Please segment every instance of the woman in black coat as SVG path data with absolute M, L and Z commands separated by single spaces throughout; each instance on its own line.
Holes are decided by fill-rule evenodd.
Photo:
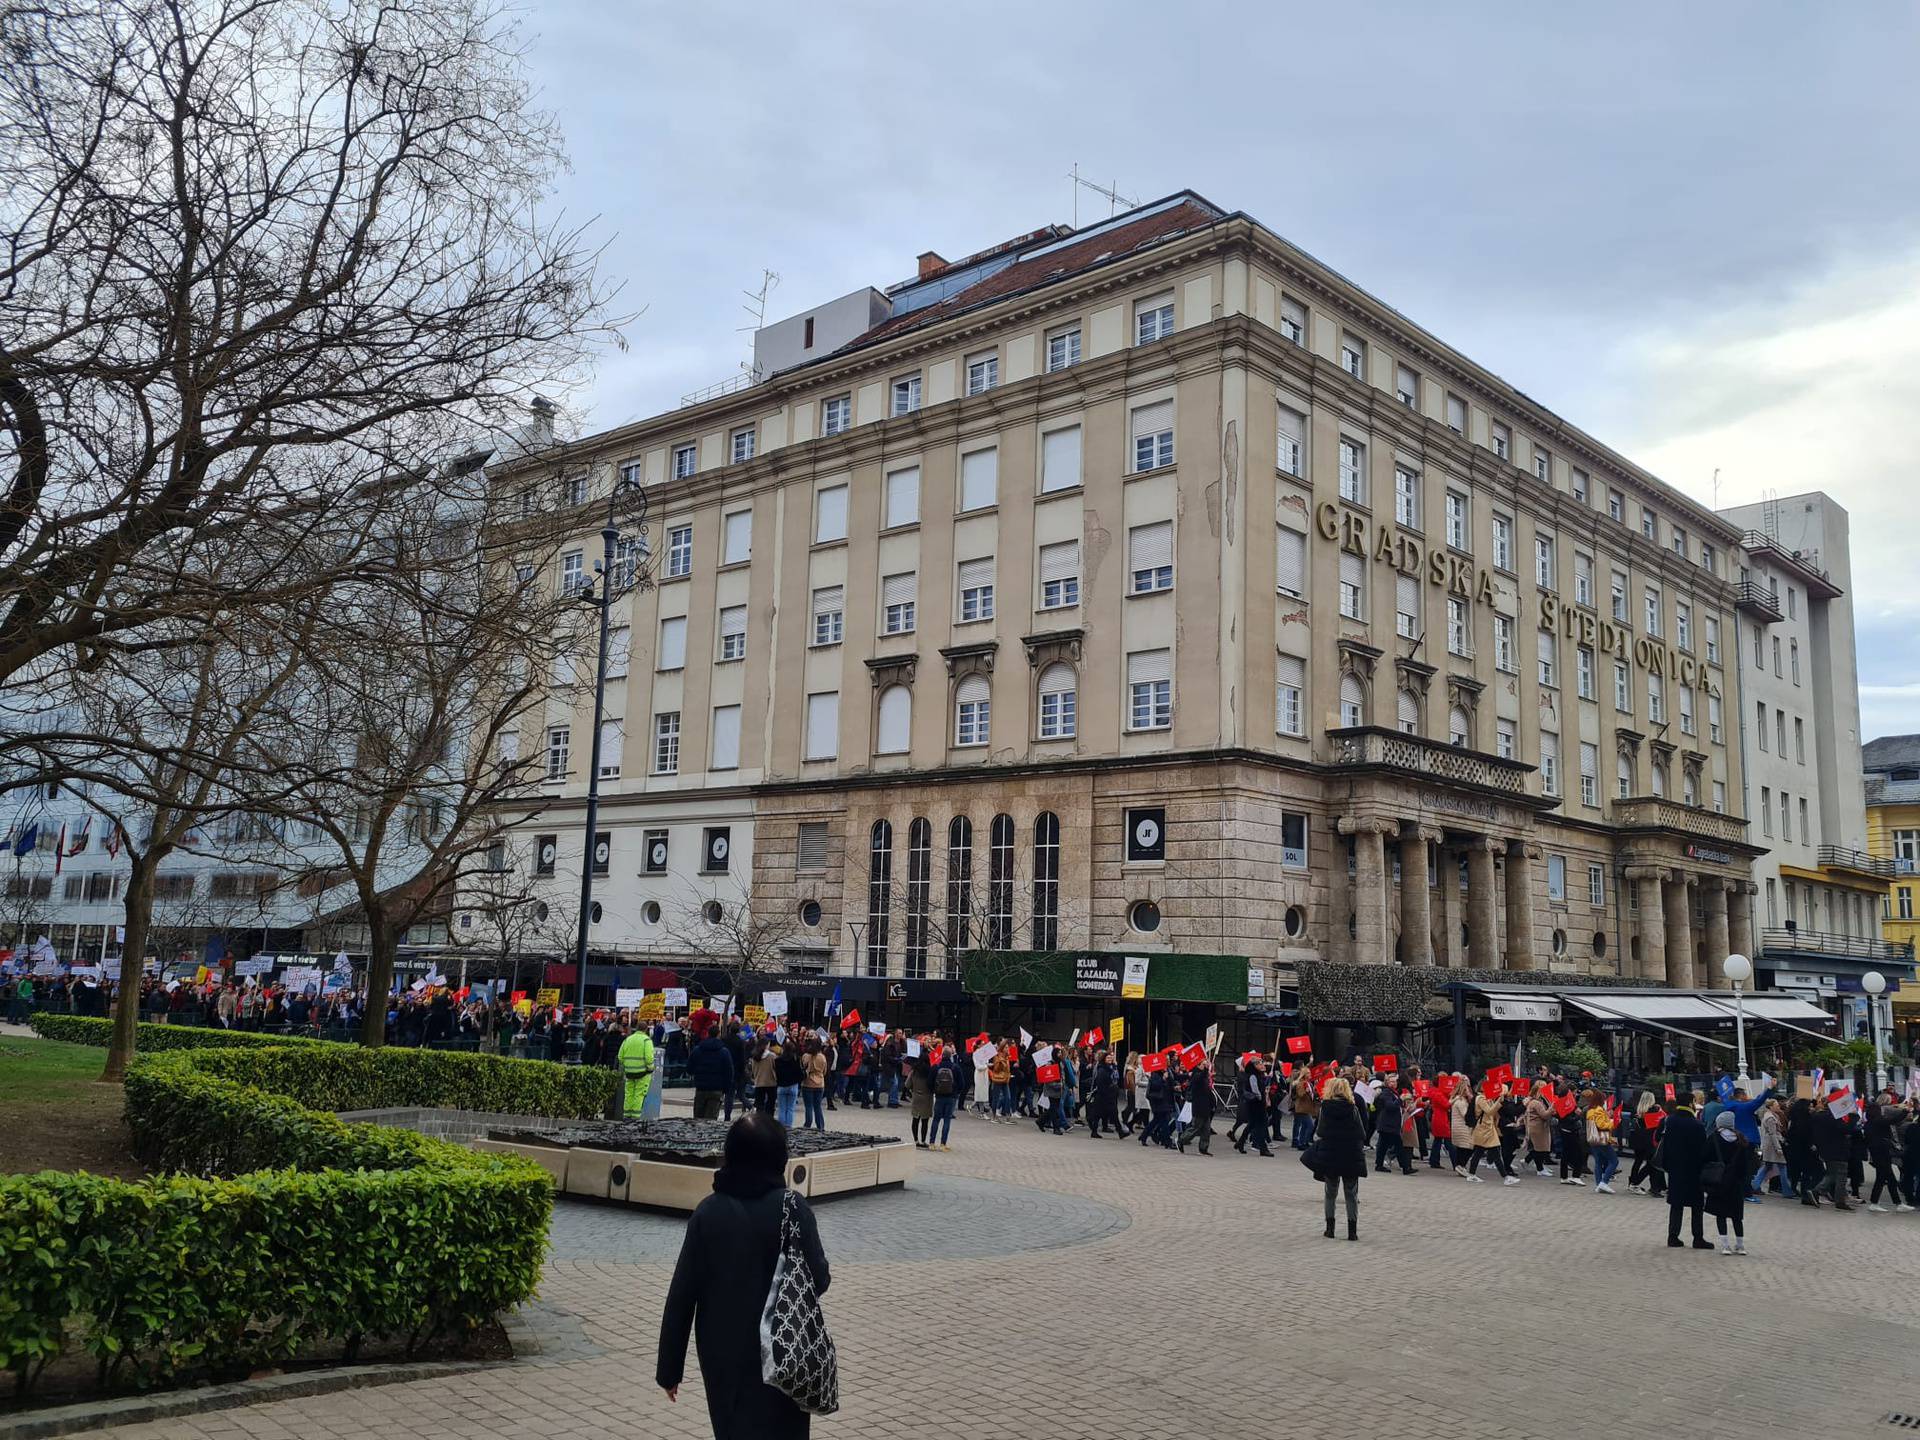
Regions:
M 687 1339 L 692 1332 L 715 1440 L 788 1440 L 809 1435 L 810 1416 L 761 1379 L 759 1325 L 780 1251 L 787 1154 L 785 1132 L 772 1115 L 753 1110 L 735 1122 L 727 1136 L 722 1167 L 715 1173 L 714 1190 L 691 1215 L 662 1316 L 655 1381 L 674 1402 L 683 1379 Z M 831 1279 L 812 1212 L 803 1198 L 795 1201 L 801 1243 L 819 1293 L 825 1294 Z
M 1325 1238 L 1334 1238 L 1336 1195 L 1344 1187 L 1348 1241 L 1357 1241 L 1357 1190 L 1366 1169 L 1365 1132 L 1348 1080 L 1337 1077 L 1328 1082 L 1313 1143 L 1306 1156 L 1315 1175 L 1324 1182 Z

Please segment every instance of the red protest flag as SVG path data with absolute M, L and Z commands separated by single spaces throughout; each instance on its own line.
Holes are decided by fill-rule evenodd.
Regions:
M 1198 1069 L 1208 1061 L 1205 1045 L 1197 1041 L 1179 1050 L 1179 1057 L 1184 1070 L 1191 1071 Z
M 1563 1118 L 1573 1112 L 1577 1104 L 1575 1096 L 1570 1092 L 1555 1098 L 1554 1107 L 1557 1115 Z
M 1669 1082 L 1664 1085 L 1664 1097 L 1667 1101 L 1671 1102 L 1676 1099 L 1676 1089 L 1673 1083 Z
M 1665 1112 L 1656 1106 L 1648 1110 L 1643 1117 L 1644 1124 L 1651 1130 L 1658 1128 L 1663 1122 L 1666 1117 Z
M 859 1011 L 855 1008 L 851 1010 L 841 1020 L 840 1027 L 843 1031 L 861 1024 Z
M 510 992 L 510 1003 L 516 1005 L 527 998 L 524 989 Z
M 1482 1092 L 1485 1097 L 1489 1099 L 1499 1098 L 1505 1083 L 1489 1076 L 1483 1083 Z
M 1373 1069 L 1378 1073 L 1397 1073 L 1397 1054 L 1378 1054 L 1373 1057 Z
M 1290 1078 L 1293 1072 L 1294 1066 L 1292 1061 L 1283 1061 L 1281 1064 L 1281 1074 L 1283 1078 Z
M 1165 1052 L 1150 1052 L 1142 1054 L 1139 1058 L 1139 1063 L 1142 1070 L 1151 1073 L 1156 1073 L 1168 1069 L 1168 1060 Z
M 1290 1054 L 1303 1056 L 1311 1054 L 1311 1040 L 1309 1036 L 1302 1035 L 1287 1037 L 1285 1047 Z
M 1507 1084 L 1513 1080 L 1514 1073 L 1511 1064 L 1502 1064 L 1491 1068 L 1486 1073 L 1486 1079 L 1490 1082 L 1501 1084 Z
M 1423 1100 L 1430 1098 L 1433 1092 L 1433 1083 L 1423 1079 L 1413 1081 L 1413 1087 L 1416 1097 Z
M 1035 1077 L 1036 1083 L 1043 1084 L 1057 1083 L 1061 1078 L 1061 1069 L 1058 1063 L 1050 1063 L 1037 1067 L 1035 1071 Z
M 1104 1041 L 1103 1030 L 1097 1026 L 1089 1030 L 1083 1038 L 1086 1045 L 1096 1047 L 1102 1045 Z

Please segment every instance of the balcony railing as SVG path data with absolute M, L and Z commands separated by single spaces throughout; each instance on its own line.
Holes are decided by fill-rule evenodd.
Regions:
M 1785 618 L 1778 599 L 1770 588 L 1750 579 L 1737 581 L 1733 589 L 1736 608 L 1745 613 L 1770 622 L 1777 622 Z
M 1745 844 L 1749 823 L 1743 819 L 1662 797 L 1651 796 L 1612 800 L 1611 815 L 1615 824 L 1624 828 L 1660 828 L 1680 831 L 1719 841 L 1736 844 Z
M 1891 858 L 1877 857 L 1851 848 L 1823 845 L 1816 852 L 1819 866 L 1843 869 L 1880 878 L 1890 879 L 1902 874 L 1913 874 L 1912 862 L 1901 862 Z
M 1804 930 L 1789 931 L 1783 928 L 1766 928 L 1761 931 L 1762 954 L 1769 952 L 1873 961 L 1912 963 L 1914 957 L 1913 946 L 1868 937 Z
M 1519 795 L 1525 794 L 1525 777 L 1533 767 L 1413 735 L 1369 727 L 1330 731 L 1334 764 L 1390 767 L 1439 780 Z

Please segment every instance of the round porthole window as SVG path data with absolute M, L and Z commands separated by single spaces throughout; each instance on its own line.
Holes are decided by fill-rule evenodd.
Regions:
M 1296 939 L 1304 933 L 1306 921 L 1304 909 L 1299 906 L 1289 906 L 1284 915 L 1285 934 Z
M 1604 957 L 1607 949 L 1607 938 L 1604 932 L 1596 932 L 1592 939 L 1592 952 L 1595 957 Z
M 644 903 L 642 909 L 642 917 L 644 922 L 649 925 L 659 925 L 662 915 L 662 909 L 658 901 L 650 901 Z
M 1552 933 L 1551 941 L 1552 953 L 1556 956 L 1561 956 L 1565 954 L 1567 945 L 1567 938 L 1564 930 L 1556 929 Z
M 537 922 L 544 922 L 549 918 L 550 908 L 546 902 L 540 901 L 534 906 L 534 915 Z
M 710 900 L 703 905 L 702 914 L 707 924 L 718 925 L 723 917 L 723 910 L 721 905 L 718 901 Z
M 603 918 L 603 908 L 601 902 L 596 901 L 592 903 L 590 910 L 590 920 L 592 924 L 599 924 Z
M 799 910 L 799 917 L 802 924 L 809 928 L 817 928 L 821 922 L 822 916 L 822 908 L 818 902 L 813 900 L 809 900 L 802 903 Z
M 1130 925 L 1136 932 L 1149 933 L 1159 930 L 1162 918 L 1158 905 L 1150 900 L 1140 900 L 1133 905 L 1130 912 Z

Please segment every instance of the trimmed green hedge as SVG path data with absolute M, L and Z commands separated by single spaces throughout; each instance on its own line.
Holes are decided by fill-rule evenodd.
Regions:
M 73 1332 L 98 1363 L 102 1385 L 142 1387 L 201 1376 L 220 1378 L 289 1359 L 320 1341 L 343 1341 L 350 1357 L 370 1337 L 420 1340 L 470 1330 L 533 1294 L 542 1267 L 553 1196 L 545 1170 L 519 1158 L 484 1155 L 407 1131 L 340 1121 L 330 1110 L 394 1105 L 441 1105 L 581 1116 L 599 1114 L 617 1077 L 611 1073 L 478 1056 L 310 1044 L 282 1048 L 185 1050 L 137 1059 L 126 1077 L 127 1115 L 141 1159 L 171 1173 L 135 1185 L 79 1173 L 0 1178 L 0 1359 L 24 1393 Z
M 305 1037 L 280 1036 L 210 1027 L 139 1022 L 136 1026 L 136 1049 L 142 1053 L 187 1049 L 311 1046 L 337 1043 Z M 43 1012 L 32 1013 L 28 1023 L 42 1038 L 104 1048 L 110 1045 L 113 1023 L 110 1019 Z

